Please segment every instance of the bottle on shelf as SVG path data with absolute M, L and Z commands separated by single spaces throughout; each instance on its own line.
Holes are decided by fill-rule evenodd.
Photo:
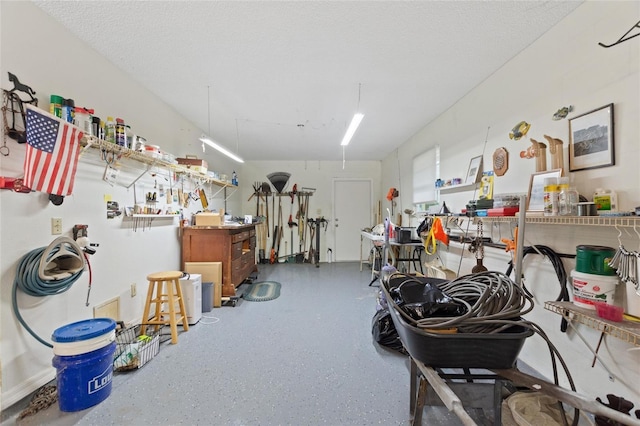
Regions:
M 234 170 L 232 173 L 232 179 L 231 183 L 236 186 L 238 185 L 237 174 Z
M 62 105 L 62 120 L 72 123 L 74 122 L 75 107 L 75 103 L 73 99 L 64 99 Z
M 595 202 L 598 213 L 612 213 L 617 212 L 618 209 L 617 196 L 616 192 L 608 189 L 596 188 L 593 198 L 594 203 Z
M 94 115 L 92 118 L 91 122 L 92 126 L 92 135 L 95 136 L 100 139 L 104 138 L 103 134 L 102 137 L 100 131 L 101 120 L 100 118 Z
M 579 201 L 579 195 L 575 187 L 570 187 L 568 178 L 561 178 L 561 182 L 559 186 L 560 191 L 558 195 L 558 202 L 559 214 L 562 216 L 577 216 L 577 205 Z
M 87 135 L 93 135 L 92 122 L 92 117 L 95 110 L 82 107 L 75 107 L 74 112 L 74 116 L 73 121 L 74 125 L 80 128 Z
M 105 121 L 101 120 L 99 122 L 99 129 L 98 138 L 101 140 L 106 140 L 106 125 Z
M 117 145 L 125 147 L 127 146 L 126 134 L 126 130 L 124 120 L 120 118 L 116 118 L 115 133 L 115 141 Z
M 544 178 L 544 193 L 543 197 L 544 203 L 544 216 L 558 216 L 558 186 L 557 178 Z
M 52 94 L 51 96 L 50 94 L 50 110 L 49 112 L 59 118 L 62 118 L 62 106 L 64 99 L 62 96 Z
M 105 141 L 111 143 L 115 143 L 116 141 L 115 136 L 116 138 L 116 133 L 115 122 L 113 118 L 114 117 L 108 116 L 105 125 Z

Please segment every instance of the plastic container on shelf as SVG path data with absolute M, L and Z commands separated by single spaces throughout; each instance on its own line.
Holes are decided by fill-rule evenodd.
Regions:
M 575 187 L 565 186 L 567 187 L 562 188 L 559 194 L 558 198 L 559 210 L 559 214 L 563 216 L 577 216 L 578 214 L 577 209 L 578 211 L 579 194 Z
M 109 116 L 108 115 L 105 125 L 105 141 L 111 143 L 115 143 L 116 141 L 116 125 L 113 117 Z
M 115 143 L 120 146 L 125 147 L 127 147 L 126 130 L 124 120 L 120 118 L 116 118 L 115 133 Z
M 51 96 L 50 94 L 50 107 L 49 112 L 59 118 L 62 118 L 62 104 L 64 100 L 65 99 L 61 96 L 52 94 Z
M 558 186 L 557 178 L 544 178 L 544 193 L 543 197 L 544 203 L 544 216 L 555 216 L 559 214 L 558 207 Z
M 153 158 L 161 158 L 161 151 L 159 146 L 155 145 L 144 145 L 144 150 L 143 152 L 144 154 Z
M 92 130 L 91 134 L 94 136 L 99 137 L 97 138 L 102 139 L 100 131 L 101 131 L 100 126 L 101 121 L 100 118 L 95 115 L 91 117 L 91 126 Z
M 618 207 L 617 192 L 607 189 L 597 188 L 594 193 L 593 200 L 596 205 L 596 208 L 599 214 L 603 213 L 618 212 Z
M 74 122 L 75 107 L 75 103 L 73 99 L 64 99 L 62 105 L 62 115 L 61 119 L 70 123 Z
M 81 129 L 87 135 L 94 135 L 93 131 L 92 122 L 92 118 L 95 110 L 82 107 L 75 107 L 74 114 L 74 124 Z
M 604 302 L 609 304 L 613 304 L 615 290 L 619 280 L 617 276 L 608 276 L 582 273 L 572 269 L 571 274 L 573 285 L 573 303 L 577 306 L 589 309 L 595 309 L 594 302 Z
M 602 302 L 596 302 L 594 303 L 598 317 L 612 321 L 619 322 L 623 321 L 623 308 L 621 307 Z

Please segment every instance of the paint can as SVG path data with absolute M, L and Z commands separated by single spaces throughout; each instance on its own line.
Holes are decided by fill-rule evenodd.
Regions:
M 577 306 L 595 310 L 594 302 L 604 302 L 608 304 L 614 304 L 614 295 L 616 287 L 619 281 L 617 276 L 609 276 L 581 273 L 572 269 L 571 274 L 573 285 L 573 303 Z

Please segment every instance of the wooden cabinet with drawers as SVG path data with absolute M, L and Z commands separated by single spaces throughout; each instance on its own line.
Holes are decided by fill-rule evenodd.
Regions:
M 241 226 L 222 226 L 216 227 L 196 226 L 184 227 L 182 238 L 182 261 L 181 266 L 184 270 L 184 262 L 222 262 L 222 297 L 236 297 L 236 288 L 252 273 L 257 270 L 255 259 L 256 238 L 255 225 L 243 225 Z

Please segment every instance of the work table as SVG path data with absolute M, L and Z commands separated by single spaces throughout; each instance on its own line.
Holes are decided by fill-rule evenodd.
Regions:
M 222 262 L 222 297 L 236 297 L 235 289 L 257 269 L 255 258 L 256 236 L 254 223 L 245 225 L 197 226 L 190 226 L 183 228 L 182 239 L 182 261 L 181 266 L 184 270 L 184 262 Z

